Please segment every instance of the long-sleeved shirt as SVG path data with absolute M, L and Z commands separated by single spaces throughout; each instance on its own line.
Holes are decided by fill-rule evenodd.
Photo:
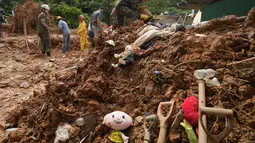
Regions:
M 86 24 L 85 21 L 81 21 L 83 22 L 80 22 L 78 29 L 78 32 L 77 33 L 80 37 L 85 38 L 86 38 L 87 34 Z
M 70 33 L 69 27 L 68 26 L 66 22 L 62 20 L 60 20 L 58 24 L 58 27 L 62 34 L 63 35 L 69 35 Z

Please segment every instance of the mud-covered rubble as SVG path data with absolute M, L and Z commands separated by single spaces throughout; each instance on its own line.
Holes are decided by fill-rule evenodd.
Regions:
M 172 100 L 176 102 L 176 111 L 181 108 L 182 103 L 187 96 L 193 95 L 198 96 L 198 87 L 196 79 L 193 75 L 194 71 L 198 69 L 211 68 L 217 71 L 217 77 L 221 83 L 221 87 L 207 86 L 206 91 L 207 107 L 218 107 L 234 110 L 234 129 L 226 140 L 231 143 L 251 143 L 255 141 L 254 129 L 255 103 L 255 81 L 254 64 L 250 62 L 235 64 L 232 62 L 242 60 L 255 56 L 251 49 L 254 44 L 254 39 L 250 33 L 255 31 L 254 27 L 247 27 L 247 21 L 238 21 L 235 16 L 231 16 L 210 21 L 201 27 L 193 29 L 187 29 L 186 32 L 178 32 L 169 37 L 158 39 L 155 44 L 148 49 L 139 51 L 136 56 L 134 65 L 120 69 L 113 69 L 110 65 L 115 62 L 112 54 L 121 52 L 127 44 L 134 42 L 137 37 L 135 35 L 138 29 L 142 24 L 138 22 L 129 27 L 124 27 L 118 30 L 117 36 L 105 38 L 108 39 L 114 39 L 116 47 L 112 47 L 108 46 L 102 42 L 100 47 L 92 51 L 88 59 L 75 67 L 55 74 L 56 80 L 51 80 L 50 84 L 46 86 L 47 92 L 45 95 L 38 95 L 22 105 L 19 109 L 15 110 L 8 118 L 7 123 L 11 123 L 15 127 L 22 128 L 21 134 L 11 133 L 11 136 L 15 136 L 15 141 L 20 142 L 24 141 L 31 142 L 50 142 L 54 140 L 58 125 L 62 122 L 72 124 L 72 136 L 68 142 L 78 142 L 88 134 L 75 124 L 75 120 L 95 113 L 98 125 L 94 131 L 92 128 L 93 134 L 90 139 L 94 142 L 106 142 L 110 129 L 101 124 L 103 118 L 107 113 L 118 110 L 124 111 L 135 119 L 136 117 L 143 116 L 147 113 L 154 114 L 157 112 L 157 108 L 160 102 Z M 135 124 L 123 132 L 130 137 L 130 142 L 134 142 L 138 143 L 143 142 L 143 126 L 140 122 Z M 214 133 L 218 133 L 224 129 L 225 123 L 224 119 L 213 117 L 208 117 L 208 129 Z M 177 130 L 170 135 L 167 139 L 176 142 L 188 142 L 187 137 L 183 129 L 179 126 Z M 160 82 L 154 82 L 158 80 L 153 71 L 157 69 L 162 76 Z M 158 127 L 152 135 L 155 143 L 158 135 Z M 197 33 L 206 35 L 206 37 L 195 36 Z

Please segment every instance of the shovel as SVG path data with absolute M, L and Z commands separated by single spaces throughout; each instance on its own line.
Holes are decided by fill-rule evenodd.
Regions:
M 157 113 L 160 123 L 160 131 L 158 139 L 158 143 L 165 143 L 165 141 L 167 133 L 167 126 L 168 128 L 170 118 L 171 118 L 174 106 L 174 101 L 169 101 L 171 102 L 162 102 L 159 104 Z M 165 107 L 169 107 L 169 109 L 165 115 L 164 116 L 164 111 L 163 111 Z
M 157 124 L 158 119 L 157 115 L 152 115 L 145 117 L 144 126 L 145 133 L 144 138 L 144 143 L 149 143 L 151 142 L 150 137 L 151 133 L 153 129 Z
M 234 111 L 225 109 L 217 108 L 208 108 L 206 107 L 205 88 L 205 81 L 212 84 L 213 83 L 215 84 L 213 85 L 219 86 L 218 80 L 216 80 L 217 82 L 215 83 L 211 80 L 209 79 L 214 77 L 214 81 L 216 79 L 215 77 L 216 73 L 217 72 L 212 69 L 201 69 L 203 70 L 199 70 L 195 71 L 194 76 L 198 79 L 199 91 L 199 143 L 207 143 L 207 135 L 211 138 L 215 140 L 215 141 L 219 141 L 225 138 L 230 132 L 233 126 L 234 125 L 230 125 L 233 124 L 233 112 Z M 203 115 L 218 115 L 222 117 L 226 117 L 230 122 L 228 122 L 227 126 L 223 132 L 216 136 L 213 135 L 207 130 L 206 125 L 207 123 L 206 116 Z
M 199 119 L 201 123 L 202 127 L 206 133 L 213 141 L 213 143 L 220 143 L 224 138 L 228 136 L 228 135 L 231 131 L 233 127 L 233 111 L 228 109 L 216 108 L 203 107 L 199 107 L 200 111 L 200 117 Z M 204 115 L 208 115 L 221 117 L 225 117 L 226 121 L 226 126 L 224 130 L 220 133 L 218 135 L 214 135 L 212 134 L 208 131 L 203 123 L 202 118 Z

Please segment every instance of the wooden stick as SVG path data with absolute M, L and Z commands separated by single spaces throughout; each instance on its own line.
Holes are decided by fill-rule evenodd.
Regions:
M 23 19 L 23 24 L 24 34 L 26 37 L 27 33 L 26 20 L 27 19 Z
M 27 39 L 25 37 L 24 41 L 25 40 L 28 51 L 29 54 L 30 52 L 30 50 Z
M 250 58 L 240 61 L 235 62 L 228 64 L 228 66 L 233 65 L 234 65 L 245 62 L 252 62 L 254 60 L 255 62 L 255 57 L 251 57 L 253 58 Z

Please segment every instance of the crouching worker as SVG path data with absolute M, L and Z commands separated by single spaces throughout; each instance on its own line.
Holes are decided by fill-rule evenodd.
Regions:
M 63 21 L 61 16 L 57 16 L 56 18 L 58 22 L 58 27 L 63 36 L 62 45 L 62 53 L 64 53 L 68 51 L 69 51 L 69 46 L 70 36 L 70 32 L 69 28 L 67 24 L 64 20 Z
M 124 52 L 123 52 L 119 54 L 114 54 L 114 57 L 118 59 L 119 59 L 117 64 L 112 64 L 112 67 L 116 68 L 121 67 L 123 67 L 131 65 L 134 63 L 134 47 L 133 49 L 131 45 L 129 45 L 125 48 Z

